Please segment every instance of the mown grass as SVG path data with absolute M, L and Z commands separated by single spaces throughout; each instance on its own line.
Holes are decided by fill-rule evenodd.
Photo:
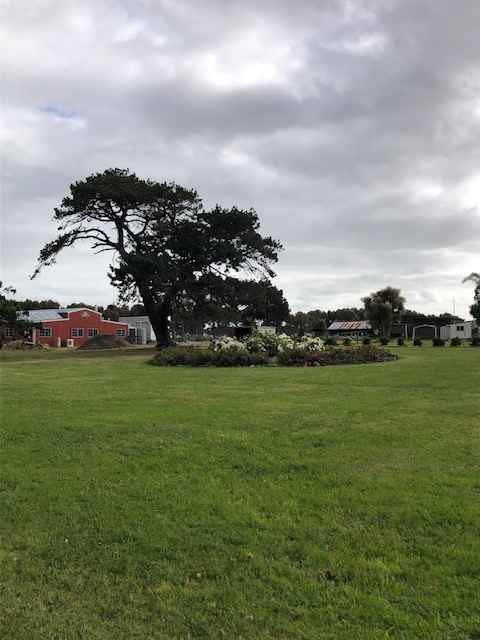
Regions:
M 241 638 L 473 640 L 480 637 L 480 349 L 398 349 L 401 359 L 392 363 L 309 369 L 216 369 L 160 368 L 147 366 L 145 356 L 122 358 L 33 358 L 2 363 L 2 427 L 0 445 L 0 637 L 13 640 Z

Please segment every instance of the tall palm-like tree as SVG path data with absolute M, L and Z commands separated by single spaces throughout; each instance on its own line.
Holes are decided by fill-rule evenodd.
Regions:
M 474 294 L 474 302 L 472 306 L 471 304 L 470 311 L 471 315 L 476 319 L 478 325 L 480 325 L 480 273 L 476 272 L 472 272 L 470 275 L 463 279 L 463 283 L 472 281 L 475 285 Z
M 476 272 L 472 272 L 470 275 L 463 279 L 463 283 L 470 281 L 474 282 L 476 285 L 480 286 L 480 273 Z

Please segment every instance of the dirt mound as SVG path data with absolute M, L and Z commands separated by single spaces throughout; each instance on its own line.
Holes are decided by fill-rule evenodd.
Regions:
M 90 338 L 86 341 L 81 346 L 77 347 L 82 350 L 114 349 L 125 348 L 131 346 L 125 339 L 117 336 L 105 335 L 100 335 Z

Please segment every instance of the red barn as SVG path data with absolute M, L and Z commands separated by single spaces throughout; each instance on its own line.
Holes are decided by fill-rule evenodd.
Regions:
M 51 309 L 31 310 L 24 312 L 24 318 L 35 324 L 32 333 L 32 341 L 37 344 L 47 345 L 53 347 L 65 346 L 78 347 L 88 339 L 97 335 L 109 335 L 127 338 L 129 331 L 128 324 L 119 322 L 104 320 L 100 312 L 85 308 L 73 308 L 71 309 Z

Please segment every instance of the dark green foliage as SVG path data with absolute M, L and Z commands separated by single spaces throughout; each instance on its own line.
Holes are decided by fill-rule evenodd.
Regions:
M 71 309 L 72 308 L 85 308 L 93 310 L 97 310 L 96 309 L 95 305 L 91 305 L 87 303 L 83 302 L 72 302 L 66 305 L 65 304 L 65 308 Z
M 327 346 L 335 346 L 337 343 L 337 339 L 333 336 L 328 336 L 325 340 L 324 344 Z
M 365 320 L 365 313 L 364 309 L 354 308 L 342 308 L 340 309 L 323 311 L 318 309 L 312 310 L 306 312 L 300 311 L 289 315 L 284 330 L 287 334 L 300 337 L 306 334 L 312 334 L 321 337 L 325 334 L 328 327 L 333 321 L 344 321 Z
M 342 344 L 345 346 L 351 346 L 352 342 L 351 338 L 345 338 Z
M 0 283 L 0 319 L 5 321 L 13 322 L 17 319 L 18 303 L 14 300 L 6 296 L 14 295 L 17 291 L 15 289 L 9 286 L 5 286 L 1 280 Z
M 416 346 L 421 347 L 423 343 L 421 338 L 417 337 L 416 337 L 413 342 L 413 345 Z
M 18 319 L 18 314 L 25 308 L 17 301 L 8 296 L 15 295 L 16 291 L 12 286 L 5 286 L 0 280 L 0 320 L 5 322 L 0 323 L 0 349 L 2 345 L 5 337 L 6 339 L 5 331 L 6 327 L 13 330 L 13 336 L 23 339 L 26 332 L 32 326 L 30 322 Z
M 445 340 L 439 337 L 434 337 L 432 340 L 432 346 L 435 347 L 444 347 L 446 342 Z
M 128 316 L 129 315 L 134 316 L 141 316 L 146 315 L 146 311 L 144 306 L 141 304 L 135 304 L 130 308 Z
M 114 321 L 118 321 L 120 316 L 125 316 L 134 315 L 136 314 L 131 313 L 129 307 L 125 305 L 119 306 L 114 304 L 110 304 L 103 310 L 102 315 L 104 319 Z
M 237 312 L 240 320 L 248 324 L 258 320 L 265 324 L 280 327 L 283 321 L 287 319 L 290 312 L 289 305 L 283 294 L 283 291 L 274 286 L 268 279 L 257 281 L 253 280 L 243 281 L 236 281 L 233 298 L 230 302 L 232 307 L 236 309 L 241 308 Z
M 276 287 L 267 279 L 263 278 L 258 281 L 254 280 L 242 280 L 230 277 L 202 278 L 196 287 L 191 287 L 189 296 L 184 296 L 176 308 L 173 323 L 176 334 L 193 333 L 199 334 L 203 332 L 206 323 L 213 323 L 216 327 L 234 324 L 252 324 L 256 321 L 260 321 L 264 324 L 280 327 L 289 314 L 289 305 L 281 290 Z M 210 282 L 208 295 L 205 294 L 208 281 Z
M 404 308 L 405 299 L 401 294 L 400 290 L 392 287 L 386 287 L 367 296 L 362 299 L 365 309 L 365 313 L 373 328 L 379 331 L 381 336 L 386 337 L 390 337 L 393 320 L 398 321 Z
M 128 348 L 130 345 L 127 340 L 121 337 L 110 335 L 98 335 L 88 339 L 81 345 L 80 345 L 79 349 L 84 350 L 92 350 L 113 349 L 117 349 Z
M 475 284 L 474 295 L 474 303 L 471 305 L 470 310 L 471 315 L 475 318 L 478 324 L 480 324 L 480 273 L 476 273 L 474 272 L 464 279 L 463 282 L 471 281 Z
M 325 349 L 321 351 L 314 353 L 299 348 L 287 349 L 278 354 L 278 364 L 285 366 L 325 366 L 345 364 L 362 364 L 374 362 L 380 362 L 396 360 L 399 357 L 382 348 L 371 346 L 357 346 L 359 347 L 333 348 Z
M 54 211 L 54 219 L 58 224 L 59 237 L 43 246 L 35 276 L 42 267 L 53 264 L 61 251 L 83 240 L 89 242 L 93 250 L 113 252 L 109 276 L 113 285 L 119 288 L 122 302 L 140 299 L 153 326 L 159 345 L 170 345 L 170 318 L 185 309 L 196 306 L 213 298 L 220 300 L 227 295 L 231 284 L 239 281 L 236 275 L 243 270 L 266 280 L 274 275 L 270 265 L 276 262 L 281 245 L 278 241 L 260 234 L 258 215 L 254 209 L 223 208 L 218 205 L 207 211 L 196 191 L 175 184 L 141 179 L 127 170 L 109 169 L 71 185 L 70 193 Z
M 59 302 L 51 299 L 41 300 L 24 299 L 16 302 L 19 310 L 30 310 L 49 309 L 60 308 L 61 306 Z
M 448 313 L 442 313 L 437 315 L 433 314 L 425 314 L 412 310 L 407 309 L 401 312 L 401 322 L 413 327 L 424 324 L 429 325 L 434 325 L 440 328 L 440 327 L 448 324 L 463 323 L 464 319 L 456 315 Z
M 325 319 L 321 318 L 317 318 L 319 319 L 315 319 L 312 323 L 312 327 L 311 327 L 313 334 L 317 337 L 322 337 L 326 334 L 327 326 Z
M 460 338 L 459 337 L 455 337 L 451 339 L 450 344 L 451 347 L 457 347 L 461 346 L 462 342 Z
M 480 336 L 477 335 L 472 337 L 470 342 L 471 346 L 478 347 L 480 347 Z
M 362 344 L 366 346 L 370 345 L 371 343 L 371 338 L 367 337 L 364 337 L 362 340 Z
M 400 346 L 404 346 L 405 344 L 405 339 L 402 337 L 398 337 L 397 340 L 397 345 Z
M 382 346 L 387 346 L 391 340 L 387 337 L 382 336 L 379 341 Z
M 150 363 L 159 366 L 178 366 L 180 365 L 196 367 L 206 366 L 225 367 L 266 365 L 270 362 L 266 355 L 258 353 L 250 353 L 244 350 L 231 349 L 214 351 L 212 350 L 181 347 L 169 347 L 158 352 Z

